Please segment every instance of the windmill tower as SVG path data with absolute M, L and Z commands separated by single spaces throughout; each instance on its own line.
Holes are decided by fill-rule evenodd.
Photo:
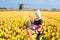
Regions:
M 23 0 L 22 1 L 21 5 L 20 3 L 19 6 L 19 10 L 22 10 L 24 7 Z

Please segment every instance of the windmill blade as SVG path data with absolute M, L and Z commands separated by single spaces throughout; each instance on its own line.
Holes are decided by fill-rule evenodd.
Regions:
M 29 7 L 29 5 L 28 4 L 24 4 L 24 9 L 28 9 Z

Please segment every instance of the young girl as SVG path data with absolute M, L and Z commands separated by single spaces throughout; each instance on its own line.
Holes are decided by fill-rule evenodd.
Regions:
M 29 28 L 37 32 L 38 32 L 36 39 L 39 40 L 40 34 L 42 27 L 42 22 L 40 10 L 38 9 L 36 13 L 35 14 L 36 18 L 35 18 L 33 23 L 32 20 L 30 20 L 32 24 Z

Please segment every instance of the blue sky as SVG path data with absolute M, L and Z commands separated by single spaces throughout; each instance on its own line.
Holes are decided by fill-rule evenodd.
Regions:
M 38 8 L 45 9 L 50 9 L 55 8 L 60 9 L 60 0 L 23 0 L 24 6 L 24 8 L 28 8 L 32 9 L 36 8 L 34 9 Z M 20 3 L 22 3 L 22 0 L 0 0 L 0 7 L 5 7 L 9 9 L 10 8 L 18 9 Z

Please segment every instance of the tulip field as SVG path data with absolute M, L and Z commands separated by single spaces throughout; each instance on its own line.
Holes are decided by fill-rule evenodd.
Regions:
M 34 15 L 36 11 L 27 11 L 19 10 L 21 11 L 17 10 L 19 11 L 0 11 L 0 40 L 35 40 L 37 36 L 36 34 L 38 33 L 30 29 L 27 29 L 27 27 L 31 26 L 31 24 L 29 20 L 32 19 L 30 20 L 34 21 L 35 15 Z M 59 12 L 55 11 L 41 11 L 41 14 L 43 22 L 42 26 L 42 30 L 41 33 L 40 31 L 41 35 L 44 35 L 40 37 L 40 40 L 60 40 L 60 12 L 58 11 Z

